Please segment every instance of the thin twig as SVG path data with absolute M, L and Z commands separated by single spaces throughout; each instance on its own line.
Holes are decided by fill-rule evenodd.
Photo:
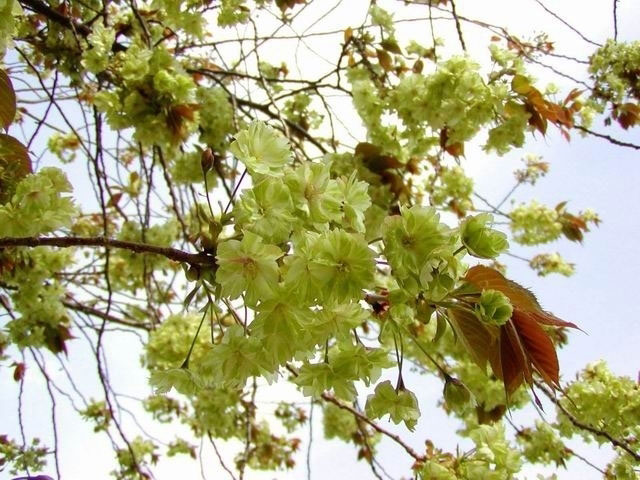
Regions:
M 624 450 L 636 461 L 640 461 L 640 455 L 631 448 L 629 444 L 612 436 L 612 435 L 607 432 L 580 421 L 564 407 L 560 401 L 556 398 L 554 394 L 547 389 L 544 384 L 536 380 L 535 384 L 564 415 L 569 419 L 572 424 L 578 428 L 589 432 L 595 435 L 605 438 L 613 445 Z
M 401 439 L 400 436 L 396 435 L 381 427 L 371 420 L 366 416 L 352 407 L 342 402 L 329 393 L 324 392 L 321 396 L 324 400 L 334 404 L 338 407 L 349 412 L 372 427 L 373 429 L 394 441 L 400 446 L 413 458 L 418 462 L 422 462 L 425 460 L 425 456 L 419 454 L 410 446 Z
M 604 139 L 615 145 L 620 146 L 631 148 L 638 150 L 640 150 L 640 145 L 639 145 L 618 140 L 608 135 L 599 133 L 591 130 L 583 126 L 579 125 L 575 125 L 574 128 L 575 128 L 596 137 Z
M 459 17 L 458 17 L 454 0 L 449 0 L 451 7 L 452 11 L 452 15 L 455 21 L 455 24 L 459 40 L 463 51 L 466 52 L 467 50 L 465 42 L 463 36 L 460 22 Z

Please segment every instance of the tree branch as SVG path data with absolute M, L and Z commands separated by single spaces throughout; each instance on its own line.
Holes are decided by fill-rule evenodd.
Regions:
M 580 429 L 605 438 L 613 445 L 625 451 L 634 458 L 635 461 L 640 461 L 640 454 L 636 453 L 627 443 L 616 438 L 607 432 L 582 422 L 569 412 L 551 392 L 539 381 L 535 381 L 536 386 L 543 392 L 570 421 L 575 426 Z
M 169 247 L 118 240 L 102 236 L 95 237 L 10 237 L 0 238 L 0 248 L 5 247 L 26 247 L 49 246 L 60 247 L 64 248 L 71 247 L 106 247 L 124 249 L 137 253 L 147 253 L 160 255 L 177 262 L 195 265 L 204 265 L 215 266 L 215 260 L 214 256 L 202 253 L 191 253 Z
M 99 318 L 108 322 L 134 328 L 140 328 L 149 331 L 152 327 L 148 324 L 129 321 L 113 316 L 93 307 L 79 303 L 78 301 L 69 296 L 68 295 L 68 300 L 63 300 L 61 304 L 70 309 L 76 311 L 95 317 Z
M 640 150 L 640 145 L 625 142 L 614 138 L 608 135 L 599 133 L 591 130 L 587 128 L 580 125 L 574 125 L 574 129 L 575 128 L 596 137 L 604 139 L 615 145 L 620 146 L 631 148 L 638 150 Z
M 72 18 L 62 14 L 45 3 L 38 0 L 19 0 L 19 2 L 23 7 L 36 13 L 38 13 L 44 16 L 48 19 L 60 25 L 75 31 L 86 37 L 92 32 L 91 28 L 84 24 L 74 21 Z M 126 51 L 127 47 L 117 42 L 113 44 L 112 48 L 114 52 L 122 51 Z
M 324 400 L 334 404 L 338 407 L 349 412 L 362 421 L 368 424 L 375 430 L 393 440 L 399 445 L 412 457 L 418 462 L 422 462 L 425 460 L 425 456 L 418 454 L 412 447 L 407 444 L 397 435 L 392 433 L 381 427 L 371 420 L 365 415 L 354 408 L 342 402 L 329 393 L 325 392 L 321 396 Z

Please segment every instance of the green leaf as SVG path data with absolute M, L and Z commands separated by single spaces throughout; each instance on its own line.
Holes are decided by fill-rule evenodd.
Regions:
M 354 345 L 350 343 L 345 343 L 338 346 L 337 353 L 332 353 L 337 350 L 333 348 L 330 357 L 330 363 L 337 375 L 354 380 L 361 380 L 368 386 L 379 378 L 382 369 L 393 366 L 387 351 L 383 349 L 367 348 L 360 344 Z
M 194 288 L 188 293 L 183 302 L 183 308 L 186 310 L 202 285 L 199 281 Z
M 517 74 L 513 77 L 512 82 L 512 87 L 513 91 L 520 94 L 525 95 L 531 91 L 532 89 L 529 79 L 522 75 Z
M 6 130 L 14 120 L 16 112 L 16 98 L 12 83 L 8 75 L 4 70 L 0 70 L 0 125 Z

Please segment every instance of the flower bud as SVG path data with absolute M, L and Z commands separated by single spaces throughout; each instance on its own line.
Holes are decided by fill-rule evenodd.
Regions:
M 458 379 L 454 377 L 448 376 L 446 379 L 443 393 L 445 401 L 448 407 L 464 407 L 471 399 L 471 393 L 467 387 Z
M 500 253 L 508 248 L 508 242 L 505 234 L 496 230 L 489 228 L 487 224 L 493 222 L 493 215 L 485 213 L 465 219 L 460 228 L 461 241 L 471 255 L 485 259 L 497 257 Z
M 214 156 L 212 151 L 209 147 L 202 152 L 201 157 L 201 167 L 204 174 L 213 168 L 214 162 Z
M 501 292 L 489 289 L 483 291 L 478 302 L 475 307 L 476 316 L 482 321 L 488 324 L 496 326 L 500 326 L 504 324 L 510 319 L 513 312 L 513 308 L 509 299 Z

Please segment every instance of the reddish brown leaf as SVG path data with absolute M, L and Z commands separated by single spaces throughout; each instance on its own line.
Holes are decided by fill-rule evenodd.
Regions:
M 614 116 L 622 128 L 626 130 L 631 127 L 640 122 L 640 107 L 632 103 L 625 103 L 625 104 L 617 106 L 614 112 Z
M 200 109 L 200 105 L 191 103 L 193 104 L 184 104 L 174 105 L 171 110 L 175 114 L 192 121 L 194 120 L 195 112 Z
M 477 419 L 479 424 L 490 424 L 494 423 L 502 418 L 506 412 L 507 406 L 503 404 L 500 404 L 490 410 L 485 409 L 484 403 L 480 403 L 476 408 Z
M 575 88 L 570 91 L 570 92 L 565 99 L 563 103 L 564 105 L 568 105 L 568 104 L 576 99 L 581 95 L 583 91 L 579 89 Z
M 385 39 L 387 40 L 383 40 L 380 44 L 383 49 L 389 52 L 402 55 L 402 51 L 400 47 L 396 41 L 391 39 Z
M 380 147 L 367 142 L 360 142 L 355 149 L 355 155 L 361 157 L 364 164 L 368 169 L 375 173 L 380 174 L 386 170 L 406 167 L 395 156 L 387 155 L 383 155 Z
M 16 112 L 16 96 L 10 78 L 4 70 L 0 70 L 0 126 L 5 129 L 7 129 L 14 119 Z
M 118 192 L 110 196 L 109 201 L 108 201 L 106 206 L 109 207 L 113 206 L 117 206 L 121 199 L 123 195 L 123 193 L 122 192 Z
M 561 214 L 559 220 L 562 226 L 562 231 L 566 238 L 572 241 L 582 242 L 583 238 L 583 231 L 588 231 L 588 227 L 585 221 L 581 218 L 564 211 L 564 204 L 567 202 L 563 202 L 555 208 Z
M 494 368 L 494 372 L 498 378 L 502 379 L 508 396 L 512 394 L 523 382 L 525 377 L 525 373 L 528 369 L 527 364 L 527 360 L 516 336 L 507 326 L 501 327 L 499 356 L 500 362 L 499 369 Z
M 276 0 L 276 4 L 280 9 L 283 13 L 288 9 L 292 9 L 298 4 L 302 4 L 306 1 L 304 0 Z
M 564 321 L 558 318 L 549 312 L 537 313 L 539 312 L 527 312 L 529 316 L 536 320 L 539 323 L 548 326 L 561 327 L 581 329 L 577 325 L 571 322 Z
M 489 289 L 498 290 L 504 294 L 509 298 L 515 309 L 525 312 L 534 318 L 537 322 L 550 326 L 578 328 L 574 323 L 563 321 L 551 313 L 543 310 L 534 294 L 526 288 L 506 278 L 498 271 L 492 268 L 480 264 L 469 269 L 464 279 L 479 290 Z
M 445 126 L 440 132 L 440 145 L 446 152 L 455 157 L 464 156 L 464 143 L 460 142 L 456 142 L 452 143 L 449 142 L 448 127 Z
M 456 334 L 474 361 L 483 368 L 486 364 L 494 355 L 498 347 L 498 338 L 499 332 L 497 328 L 484 325 L 474 314 L 465 310 L 455 309 L 448 310 L 448 318 Z
M 6 203 L 12 196 L 15 186 L 23 177 L 32 172 L 31 161 L 26 147 L 20 142 L 12 136 L 4 134 L 0 134 L 0 168 L 3 172 L 3 176 L 0 180 L 0 204 Z
M 553 387 L 559 385 L 559 366 L 556 352 L 553 343 L 548 335 L 536 321 L 524 312 L 518 312 L 517 310 L 513 312 L 512 320 L 526 354 L 529 359 L 546 383 Z
M 541 132 L 543 136 L 546 134 L 547 126 L 547 121 L 530 103 L 526 103 L 527 110 L 531 115 L 528 121 L 529 125 L 534 127 Z
M 381 147 L 375 145 L 367 142 L 360 142 L 356 147 L 354 152 L 356 156 L 360 156 L 366 159 L 372 157 L 376 157 L 381 155 L 382 151 Z
M 24 376 L 26 369 L 26 365 L 21 362 L 17 362 L 19 363 L 14 363 L 14 370 L 13 377 L 14 381 L 18 382 L 22 380 Z
M 565 139 L 568 143 L 571 139 L 569 132 L 566 129 L 560 128 L 559 129 L 561 134 Z
M 559 388 L 559 365 L 553 342 L 541 325 L 560 327 L 577 327 L 572 323 L 566 322 L 543 310 L 535 297 L 529 290 L 506 278 L 500 272 L 488 267 L 480 265 L 470 268 L 465 278 L 468 283 L 480 291 L 487 289 L 499 290 L 509 298 L 514 308 L 511 319 L 500 328 L 499 350 L 488 355 L 494 374 L 503 380 L 508 396 L 525 381 L 531 385 L 533 381 L 532 371 L 538 372 L 544 381 L 554 388 Z
M 451 155 L 455 157 L 465 156 L 464 155 L 464 143 L 458 142 L 445 146 L 445 151 Z
M 61 324 L 56 327 L 48 326 L 44 328 L 45 344 L 49 350 L 55 354 L 62 353 L 67 354 L 66 341 L 75 338 L 72 336 L 68 327 Z
M 476 265 L 468 270 L 465 280 L 480 290 L 489 289 L 497 290 L 501 292 L 509 298 L 514 307 L 527 311 L 531 311 L 543 313 L 542 309 L 534 294 L 524 287 L 508 279 L 495 269 L 481 265 Z
M 390 71 L 393 67 L 393 63 L 391 55 L 386 51 L 381 49 L 377 49 L 376 54 L 377 52 L 377 56 L 379 63 L 385 71 Z

